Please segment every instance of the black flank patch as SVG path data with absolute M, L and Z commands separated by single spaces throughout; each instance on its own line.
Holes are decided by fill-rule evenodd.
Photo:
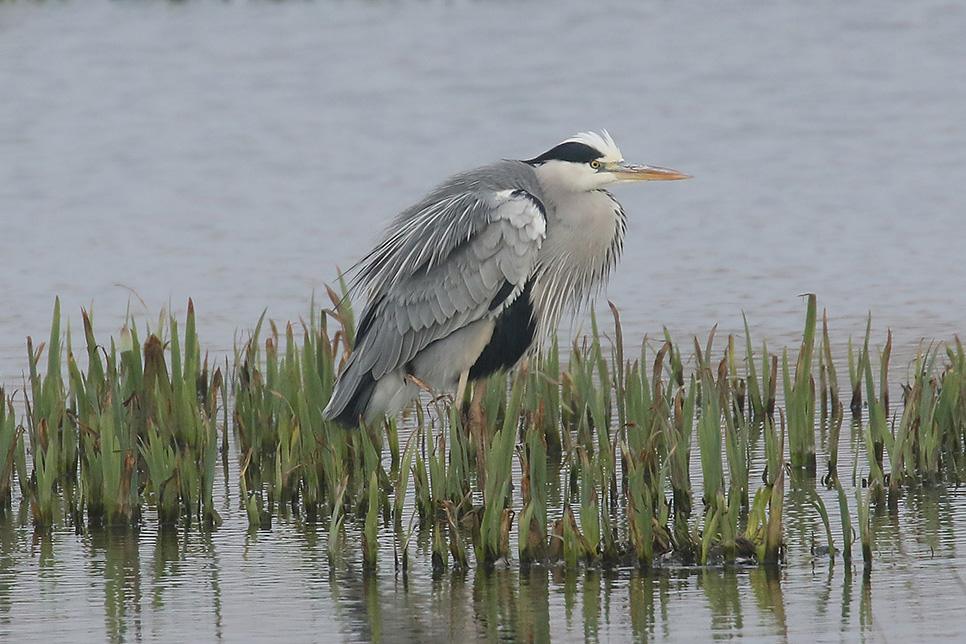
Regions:
M 469 378 L 474 380 L 486 377 L 498 371 L 510 368 L 518 362 L 529 349 L 533 341 L 536 330 L 536 326 L 533 316 L 533 308 L 530 295 L 532 285 L 528 282 L 520 294 L 499 316 L 491 339 L 469 371 Z

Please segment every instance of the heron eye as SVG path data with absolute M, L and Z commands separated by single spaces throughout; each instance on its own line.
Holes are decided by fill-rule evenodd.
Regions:
M 601 163 L 600 161 L 595 159 L 591 161 L 589 165 L 590 165 L 591 168 L 596 170 L 601 168 Z

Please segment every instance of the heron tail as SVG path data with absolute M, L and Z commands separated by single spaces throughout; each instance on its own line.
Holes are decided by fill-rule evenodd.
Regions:
M 357 427 L 363 421 L 369 424 L 385 414 L 394 414 L 399 412 L 418 394 L 419 387 L 407 381 L 405 370 L 399 369 L 388 373 L 377 380 L 372 375 L 371 371 L 366 370 L 359 374 L 351 361 L 339 376 L 330 401 L 323 412 L 323 419 L 333 420 L 345 427 Z
M 377 383 L 368 369 L 358 374 L 351 359 L 338 378 L 329 402 L 323 411 L 323 419 L 332 420 L 346 428 L 357 427 L 360 423 L 360 419 L 367 419 L 370 415 L 369 404 Z

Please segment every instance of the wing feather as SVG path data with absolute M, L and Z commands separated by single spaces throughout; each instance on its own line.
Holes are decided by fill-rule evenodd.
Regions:
M 425 347 L 482 318 L 494 318 L 517 297 L 534 271 L 546 231 L 546 215 L 537 181 L 528 165 L 506 162 L 464 175 L 459 175 L 404 213 L 391 224 L 383 241 L 359 263 L 353 289 L 366 291 L 369 299 L 359 319 L 367 321 L 365 332 L 357 335 L 355 348 L 337 382 L 325 417 L 334 417 L 343 412 L 362 383 L 375 381 L 408 364 Z M 507 282 L 514 288 L 506 295 Z
M 365 365 L 364 354 L 372 353 L 372 376 L 377 379 L 407 362 L 429 344 L 483 317 L 494 317 L 502 307 L 490 308 L 494 298 L 507 281 L 514 285 L 514 295 L 520 291 L 534 268 L 545 229 L 539 226 L 528 229 L 521 221 L 520 204 L 515 202 L 528 197 L 517 196 L 497 200 L 488 227 L 499 230 L 502 243 L 491 246 L 489 254 L 479 252 L 476 235 L 467 240 L 432 268 L 393 282 L 377 303 L 380 309 L 373 317 L 372 328 L 356 350 L 364 353 L 359 359 Z M 531 217 L 543 217 L 539 209 L 531 202 L 524 207 L 531 209 Z M 504 216 L 509 212 L 516 217 Z
M 374 366 L 373 375 L 377 379 L 410 359 L 425 346 L 482 317 L 495 314 L 490 309 L 491 302 L 505 282 L 513 283 L 518 292 L 534 268 L 544 229 L 539 227 L 528 231 L 521 225 L 518 204 L 506 200 L 495 204 L 488 227 L 499 230 L 502 244 L 490 245 L 490 254 L 478 252 L 475 236 L 467 240 L 432 268 L 393 282 L 379 302 L 381 313 L 375 315 L 372 329 L 359 349 L 366 349 L 382 357 Z M 538 209 L 530 204 L 531 216 L 542 217 Z M 380 324 L 380 319 L 392 320 L 393 325 Z M 513 219 L 504 215 L 507 211 L 517 216 Z M 404 336 L 407 350 L 401 350 Z

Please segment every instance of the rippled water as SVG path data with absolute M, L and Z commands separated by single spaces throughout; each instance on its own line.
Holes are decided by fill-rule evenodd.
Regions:
M 872 521 L 876 542 L 875 562 L 870 574 L 810 553 L 811 545 L 824 542 L 824 531 L 803 494 L 807 484 L 791 485 L 786 503 L 785 531 L 790 555 L 788 565 L 776 574 L 756 567 L 665 567 L 647 575 L 633 569 L 569 571 L 540 567 L 522 571 L 514 564 L 489 573 L 449 571 L 435 578 L 430 574 L 428 532 L 410 545 L 414 568 L 407 578 L 395 567 L 392 531 L 382 533 L 379 573 L 363 574 L 359 546 L 350 538 L 343 557 L 330 564 L 326 554 L 326 522 L 277 521 L 271 531 L 248 532 L 247 518 L 223 480 L 216 495 L 225 524 L 209 535 L 192 529 L 160 534 L 149 516 L 141 533 L 92 531 L 79 535 L 64 528 L 44 537 L 0 521 L 0 639 L 7 641 L 183 641 L 188 633 L 193 641 L 413 641 L 629 641 L 690 642 L 736 638 L 756 642 L 793 641 L 955 641 L 966 628 L 961 606 L 966 594 L 966 563 L 961 553 L 966 533 L 966 490 L 934 488 L 906 494 L 896 515 L 883 514 Z M 228 460 L 232 490 L 238 474 L 234 455 Z
M 695 175 L 693 181 L 620 188 L 618 194 L 630 216 L 625 258 L 608 288 L 630 339 L 670 328 L 676 337 L 740 330 L 743 310 L 757 339 L 790 344 L 802 328 L 803 292 L 816 292 L 839 342 L 863 331 L 870 310 L 877 340 L 894 330 L 899 365 L 920 339 L 943 340 L 962 332 L 966 303 L 966 196 L 961 185 L 966 173 L 966 7 L 952 2 L 687 3 L 641 2 L 92 2 L 0 3 L 0 379 L 9 390 L 21 386 L 26 336 L 46 337 L 55 295 L 76 327 L 81 307 L 93 307 L 98 338 L 116 334 L 128 309 L 150 321 L 168 304 L 181 319 L 189 296 L 195 301 L 202 344 L 215 355 L 230 355 L 236 333 L 252 327 L 263 310 L 280 322 L 308 315 L 310 297 L 369 248 L 381 224 L 449 173 L 503 157 L 528 158 L 579 130 L 609 128 L 629 160 L 670 166 Z M 204 639 L 253 640 L 281 634 L 285 640 L 403 638 L 427 630 L 433 639 L 514 638 L 533 619 L 538 639 L 693 641 L 713 637 L 831 641 L 924 639 L 963 631 L 962 491 L 937 489 L 909 498 L 899 521 L 884 520 L 872 579 L 795 559 L 776 582 L 757 570 L 682 570 L 645 578 L 629 571 L 567 575 L 538 571 L 536 584 L 517 570 L 430 579 L 422 573 L 405 584 L 388 568 L 366 581 L 352 563 L 328 569 L 322 533 L 295 523 L 250 536 L 233 501 L 224 500 L 228 523 L 210 537 L 197 533 L 161 540 L 148 528 L 137 539 L 60 533 L 35 540 L 27 529 L 5 527 L 0 544 L 0 637 L 30 642 L 70 632 L 72 639 L 178 641 L 189 631 Z
M 786 537 L 791 555 L 788 566 L 774 574 L 758 568 L 665 568 L 646 575 L 632 569 L 567 571 L 538 567 L 523 572 L 515 565 L 488 573 L 450 571 L 434 579 L 428 570 L 429 544 L 424 540 L 410 547 L 416 568 L 406 579 L 394 567 L 391 534 L 383 534 L 380 570 L 376 575 L 363 575 L 360 551 L 350 542 L 344 558 L 328 565 L 325 528 L 296 521 L 277 522 L 272 531 L 247 532 L 247 519 L 234 500 L 221 497 L 224 525 L 210 535 L 191 530 L 168 535 L 146 527 L 140 534 L 60 531 L 42 537 L 4 521 L 0 537 L 0 637 L 6 641 L 182 641 L 189 635 L 193 641 L 437 641 L 631 641 L 688 642 L 738 638 L 756 642 L 793 641 L 956 641 L 966 627 L 961 605 L 966 594 L 964 548 L 966 494 L 961 490 L 926 489 L 906 495 L 896 516 L 875 518 L 876 561 L 870 574 L 808 554 L 811 542 L 823 539 L 822 528 L 794 486 L 786 503 Z

